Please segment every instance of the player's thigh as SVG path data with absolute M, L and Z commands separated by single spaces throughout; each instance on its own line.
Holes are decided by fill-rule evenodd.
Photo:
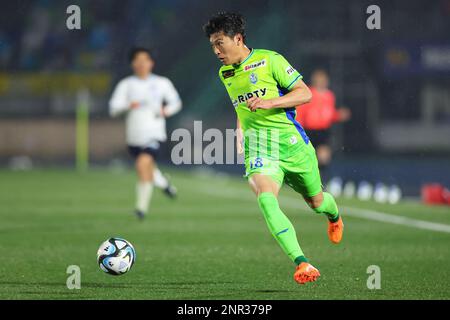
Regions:
M 147 153 L 142 152 L 138 154 L 136 158 L 135 163 L 136 170 L 140 179 L 143 180 L 152 180 L 153 178 L 153 173 L 155 166 L 155 162 L 153 156 Z
M 286 184 L 299 193 L 306 199 L 310 199 L 314 197 L 320 197 L 322 190 L 322 183 L 315 150 L 311 143 L 309 143 L 304 150 L 304 151 L 290 158 L 282 163 L 282 167 L 285 173 L 285 180 Z
M 262 193 L 265 192 L 270 192 L 277 196 L 278 196 L 280 185 L 271 177 L 263 174 L 255 173 L 248 177 L 249 184 L 253 192 L 258 196 Z
M 318 160 L 321 164 L 326 164 L 330 162 L 332 154 L 331 149 L 329 145 L 324 145 L 324 144 L 316 147 L 316 152 Z
M 245 161 L 246 173 L 246 177 L 248 178 L 250 186 L 254 193 L 258 195 L 262 192 L 272 192 L 277 195 L 280 188 L 283 182 L 284 177 L 284 173 L 279 165 L 279 161 L 275 161 L 268 158 L 260 157 L 248 157 Z

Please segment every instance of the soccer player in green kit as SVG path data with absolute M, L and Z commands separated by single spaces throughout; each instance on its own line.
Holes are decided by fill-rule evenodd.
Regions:
M 308 262 L 298 242 L 295 230 L 291 222 L 281 210 L 277 199 L 280 188 L 284 182 L 300 194 L 316 213 L 323 214 L 328 218 L 328 234 L 330 241 L 337 244 L 341 241 L 344 227 L 335 201 L 332 195 L 323 191 L 314 147 L 300 124 L 295 119 L 295 106 L 310 102 L 311 92 L 302 79 L 301 74 L 288 63 L 284 57 L 273 51 L 248 48 L 245 43 L 245 21 L 240 14 L 223 12 L 214 16 L 204 25 L 203 29 L 211 44 L 213 52 L 223 64 L 219 71 L 219 75 L 228 93 L 237 114 L 237 130 L 242 130 L 244 142 L 246 176 L 253 191 L 256 195 L 258 203 L 270 231 L 283 250 L 297 266 L 294 275 L 294 280 L 301 284 L 314 281 L 320 276 L 319 271 Z M 238 152 L 242 147 L 238 138 Z

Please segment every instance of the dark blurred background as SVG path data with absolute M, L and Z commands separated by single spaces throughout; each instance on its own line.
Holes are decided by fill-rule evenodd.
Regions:
M 126 159 L 123 120 L 111 120 L 108 115 L 108 100 L 114 85 L 129 72 L 127 53 L 133 45 L 152 47 L 156 61 L 155 73 L 169 77 L 178 89 L 184 104 L 184 110 L 169 121 L 169 131 L 179 127 L 192 129 L 194 120 L 203 120 L 203 130 L 209 127 L 224 129 L 235 127 L 235 113 L 217 74 L 220 64 L 214 56 L 201 28 L 210 15 L 220 10 L 240 11 L 247 18 L 248 46 L 279 51 L 303 74 L 306 84 L 313 69 L 323 68 L 329 72 L 338 106 L 345 106 L 352 110 L 352 121 L 334 126 L 332 143 L 335 153 L 331 171 L 345 179 L 377 181 L 399 184 L 407 195 L 417 195 L 421 184 L 427 182 L 439 182 L 450 186 L 450 0 L 372 1 L 345 0 L 287 1 L 261 0 L 256 1 L 142 0 L 48 1 L 1 1 L 0 14 L 0 164 L 10 167 L 17 157 L 26 157 L 39 165 L 72 165 L 75 157 L 75 112 L 82 88 L 89 92 L 90 128 L 90 162 L 107 165 L 114 159 Z M 81 7 L 81 30 L 68 30 L 66 26 L 66 9 L 71 3 Z M 371 3 L 381 7 L 381 30 L 370 30 L 366 28 L 367 8 Z M 241 166 L 217 166 L 218 170 L 242 172 Z M 170 164 L 170 144 L 162 161 Z

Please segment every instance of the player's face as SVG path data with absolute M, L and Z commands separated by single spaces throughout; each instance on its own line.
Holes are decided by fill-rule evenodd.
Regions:
M 137 54 L 133 60 L 131 65 L 134 73 L 140 77 L 144 77 L 151 73 L 154 65 L 154 63 L 151 57 L 145 52 L 141 52 Z
M 318 71 L 314 72 L 311 78 L 312 78 L 312 85 L 317 88 L 320 89 L 327 89 L 329 85 L 329 79 L 327 74 L 323 71 Z
M 228 65 L 240 62 L 239 61 L 240 55 L 243 44 L 242 37 L 238 35 L 233 37 L 229 37 L 222 32 L 218 32 L 210 35 L 210 41 L 213 51 L 217 57 L 224 65 Z

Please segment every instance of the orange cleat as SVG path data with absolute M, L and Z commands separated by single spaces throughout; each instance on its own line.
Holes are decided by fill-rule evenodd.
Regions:
M 338 221 L 333 223 L 333 222 L 328 221 L 328 234 L 329 240 L 333 243 L 338 244 L 341 240 L 343 236 L 344 225 L 341 217 L 340 216 Z
M 299 265 L 298 265 L 294 274 L 294 279 L 297 283 L 302 284 L 304 284 L 308 282 L 313 282 L 317 280 L 317 279 L 320 275 L 319 270 L 310 264 L 306 262 L 303 262 Z

